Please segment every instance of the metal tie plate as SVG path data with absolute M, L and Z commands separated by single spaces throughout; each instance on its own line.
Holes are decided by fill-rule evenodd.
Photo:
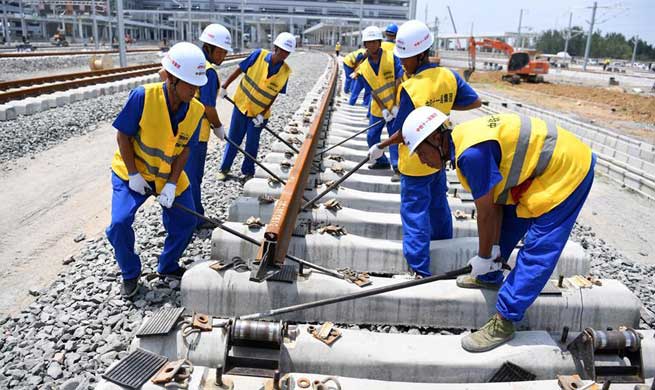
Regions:
M 138 337 L 168 334 L 176 324 L 178 319 L 185 309 L 182 307 L 180 308 L 162 308 L 159 310 L 142 325 L 136 335 Z
M 490 383 L 503 382 L 512 382 L 531 381 L 535 379 L 536 375 L 510 362 L 506 361 L 493 376 L 488 382 Z
M 103 378 L 118 385 L 132 389 L 138 389 L 152 377 L 166 363 L 168 359 L 163 356 L 138 348 L 108 371 L 101 375 Z

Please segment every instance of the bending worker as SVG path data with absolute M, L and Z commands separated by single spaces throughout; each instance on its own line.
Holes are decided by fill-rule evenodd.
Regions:
M 352 85 L 356 82 L 357 74 L 354 72 L 365 57 L 366 49 L 364 48 L 360 48 L 344 56 L 343 61 L 343 65 L 345 77 L 344 86 L 344 93 L 350 93 Z M 350 105 L 354 105 L 357 98 L 359 94 L 359 89 L 355 99 Z M 370 100 L 370 94 L 369 96 L 369 102 Z M 365 99 L 366 101 L 366 94 Z
M 286 93 L 287 84 L 291 69 L 285 62 L 286 58 L 295 51 L 296 43 L 295 37 L 287 32 L 282 32 L 275 39 L 273 53 L 263 49 L 258 49 L 252 52 L 227 79 L 219 92 L 221 98 L 227 95 L 227 88 L 240 74 L 244 73 L 233 99 L 235 103 L 229 131 L 229 138 L 239 145 L 246 136 L 245 150 L 256 159 L 262 128 L 266 125 L 271 114 L 270 109 L 278 95 Z M 227 144 L 225 148 L 218 178 L 220 180 L 226 180 L 237 152 L 234 146 Z M 252 178 L 255 172 L 254 163 L 250 158 L 244 158 L 241 170 L 246 180 Z
M 456 283 L 461 288 L 499 289 L 496 306 L 497 313 L 480 329 L 462 339 L 462 347 L 469 352 L 480 352 L 492 349 L 511 339 L 515 332 L 513 323 L 522 320 L 525 312 L 538 296 L 549 279 L 557 263 L 580 211 L 592 186 L 596 159 L 590 148 L 569 132 L 552 123 L 540 119 L 510 114 L 492 115 L 461 123 L 451 131 L 445 124 L 449 117 L 432 107 L 421 107 L 412 112 L 406 120 L 402 130 L 404 142 L 425 164 L 441 169 L 449 159 L 455 166 L 461 184 L 473 194 L 476 208 L 479 240 L 478 254 L 468 261 L 472 268 L 471 274 L 460 276 Z M 515 267 L 504 281 L 501 266 L 521 239 L 525 242 L 518 253 Z
M 183 170 L 189 155 L 189 143 L 197 129 L 205 111 L 203 105 L 193 98 L 198 88 L 207 82 L 205 71 L 205 57 L 198 47 L 190 43 L 183 42 L 174 45 L 161 61 L 168 81 L 144 85 L 132 90 L 125 105 L 113 124 L 117 131 L 118 149 L 114 155 L 112 163 L 112 200 L 111 223 L 105 232 L 115 251 L 115 256 L 123 277 L 123 294 L 128 297 L 134 296 L 138 290 L 141 265 L 139 257 L 134 251 L 135 237 L 132 225 L 137 211 L 151 193 L 159 194 L 157 199 L 163 208 L 163 223 L 167 233 L 157 270 L 160 276 L 179 278 L 184 274 L 186 268 L 178 266 L 178 260 L 190 241 L 196 225 L 196 218 L 172 206 L 174 202 L 193 209 L 194 203 L 187 176 Z
M 225 140 L 224 128 L 216 110 L 217 97 L 220 84 L 216 67 L 223 62 L 228 52 L 232 52 L 230 32 L 223 26 L 219 24 L 210 24 L 203 31 L 199 39 L 203 43 L 202 50 L 205 57 L 205 71 L 207 78 L 207 83 L 198 90 L 196 97 L 204 106 L 204 113 L 199 131 L 194 134 L 194 141 L 190 145 L 190 155 L 184 170 L 189 177 L 196 211 L 204 216 L 204 209 L 201 202 L 201 186 L 204 173 L 208 142 L 211 128 L 219 140 Z M 198 220 L 198 227 L 210 227 L 208 223 Z
M 403 74 L 403 70 L 399 60 L 394 55 L 392 51 L 381 49 L 382 34 L 377 26 L 369 26 L 362 32 L 362 39 L 367 51 L 367 57 L 360 65 L 358 71 L 366 89 L 370 91 L 373 99 L 370 109 L 369 125 L 377 124 L 368 130 L 367 141 L 369 147 L 379 143 L 383 127 L 387 124 L 387 130 L 390 136 L 394 134 L 390 124 L 399 110 L 395 102 L 397 87 Z M 393 166 L 394 174 L 399 180 L 397 168 L 398 164 L 398 152 L 397 145 L 390 146 L 391 165 L 384 153 L 374 163 L 369 165 L 368 169 L 388 169 Z
M 448 204 L 447 195 L 448 190 L 445 170 L 433 168 L 422 163 L 416 155 L 410 156 L 408 147 L 402 143 L 401 129 L 407 117 L 415 108 L 427 105 L 447 114 L 452 110 L 468 110 L 480 107 L 481 102 L 476 92 L 454 71 L 430 63 L 429 56 L 433 41 L 433 36 L 425 24 L 415 19 L 403 24 L 398 31 L 398 43 L 395 48 L 395 55 L 400 58 L 405 72 L 405 81 L 401 84 L 398 115 L 393 123 L 394 135 L 380 144 L 371 147 L 369 153 L 372 159 L 379 157 L 387 146 L 400 143 L 398 147 L 401 190 L 401 202 L 400 209 L 403 231 L 403 254 L 411 269 L 420 277 L 430 276 L 430 240 L 451 239 L 453 234 L 451 211 Z

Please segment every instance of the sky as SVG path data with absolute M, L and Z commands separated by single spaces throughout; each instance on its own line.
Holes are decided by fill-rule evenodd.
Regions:
M 588 31 L 594 1 L 574 0 L 542 0 L 521 2 L 508 0 L 478 0 L 456 1 L 418 0 L 417 9 L 417 19 L 425 21 L 425 9 L 427 4 L 427 19 L 430 26 L 434 21 L 435 17 L 439 17 L 439 31 L 446 34 L 454 32 L 448 15 L 447 6 L 450 6 L 458 33 L 470 33 L 473 22 L 473 33 L 494 33 L 518 30 L 520 11 L 523 7 L 522 31 L 542 31 L 550 29 L 564 29 L 568 28 L 569 14 L 573 13 L 572 24 L 581 26 Z M 599 0 L 594 31 L 599 29 L 603 32 L 619 32 L 629 38 L 636 35 L 651 45 L 655 45 L 655 0 L 630 0 L 626 1 L 610 0 Z

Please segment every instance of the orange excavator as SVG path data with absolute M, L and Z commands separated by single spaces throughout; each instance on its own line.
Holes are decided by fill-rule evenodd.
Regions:
M 499 40 L 485 38 L 477 42 L 473 37 L 470 37 L 468 46 L 469 56 L 469 69 L 464 70 L 464 76 L 467 81 L 475 70 L 477 47 L 489 48 L 498 50 L 508 55 L 509 59 L 507 66 L 507 72 L 502 77 L 503 80 L 511 82 L 513 84 L 519 84 L 521 80 L 536 83 L 543 82 L 543 75 L 548 73 L 549 69 L 549 62 L 535 59 L 536 51 L 515 51 L 513 47 L 507 43 Z

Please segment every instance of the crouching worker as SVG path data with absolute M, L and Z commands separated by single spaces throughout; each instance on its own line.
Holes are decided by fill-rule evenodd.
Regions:
M 462 185 L 473 194 L 476 208 L 479 240 L 478 255 L 469 260 L 473 272 L 458 278 L 457 286 L 465 288 L 498 289 L 496 314 L 480 329 L 462 339 L 462 347 L 469 352 L 489 351 L 514 337 L 514 323 L 522 320 L 525 312 L 538 296 L 552 274 L 593 183 L 596 158 L 590 148 L 569 132 L 552 123 L 537 118 L 508 114 L 492 115 L 461 123 L 452 130 L 443 125 L 449 117 L 432 107 L 419 107 L 409 115 L 402 129 L 403 139 L 412 154 L 416 153 L 422 162 L 439 170 L 448 161 L 452 161 Z M 501 267 L 521 238 L 525 241 L 517 256 L 516 265 L 505 279 Z
M 148 84 L 134 89 L 130 94 L 127 102 L 113 124 L 117 131 L 118 150 L 114 154 L 112 165 L 112 200 L 111 223 L 105 232 L 115 251 L 115 258 L 121 270 L 123 279 L 123 295 L 130 297 L 137 293 L 141 271 L 140 257 L 135 253 L 135 235 L 132 226 L 137 211 L 151 194 L 156 194 L 163 211 L 163 223 L 167 233 L 157 270 L 161 277 L 181 278 L 186 269 L 178 265 L 178 260 L 189 243 L 196 225 L 196 218 L 172 206 L 176 202 L 188 208 L 194 209 L 194 203 L 187 176 L 183 170 L 189 155 L 189 143 L 198 127 L 205 110 L 203 105 L 193 98 L 198 88 L 207 82 L 205 71 L 205 58 L 202 51 L 191 43 L 182 42 L 174 45 L 162 60 L 163 67 L 166 72 L 166 82 Z

